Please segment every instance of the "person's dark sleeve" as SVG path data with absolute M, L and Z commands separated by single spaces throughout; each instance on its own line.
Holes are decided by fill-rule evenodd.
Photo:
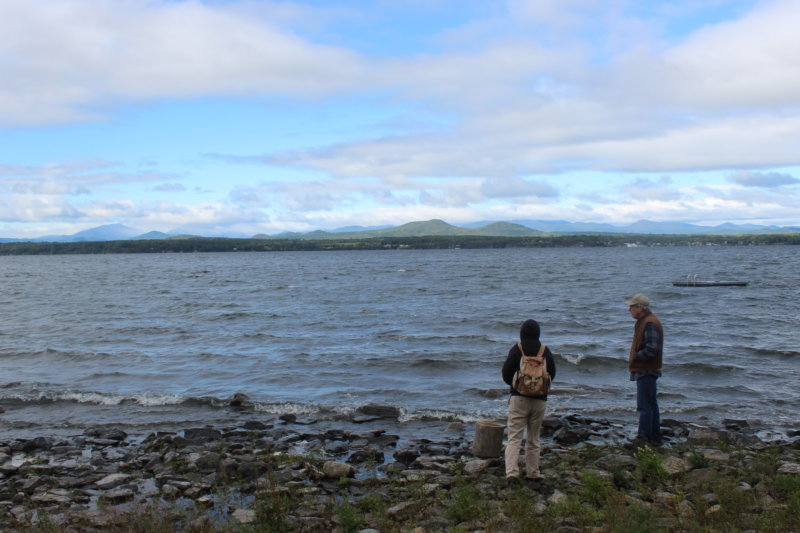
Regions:
M 545 351 L 545 357 L 547 368 L 548 373 L 551 377 L 551 381 L 555 379 L 556 373 L 556 367 L 554 357 L 548 346 Z
M 516 345 L 510 349 L 502 369 L 502 376 L 505 383 L 512 385 L 513 376 L 519 368 L 521 353 Z
M 645 325 L 644 336 L 644 347 L 635 354 L 636 359 L 643 361 L 648 361 L 654 358 L 660 354 L 662 349 L 662 340 L 657 328 L 651 323 Z

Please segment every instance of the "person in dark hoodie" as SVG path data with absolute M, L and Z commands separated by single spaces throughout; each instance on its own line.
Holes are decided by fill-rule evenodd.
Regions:
M 512 481 L 520 479 L 519 462 L 518 462 L 523 433 L 527 430 L 525 450 L 525 471 L 527 479 L 541 479 L 539 461 L 541 448 L 540 441 L 540 430 L 545 411 L 547 395 L 533 396 L 523 396 L 513 386 L 514 375 L 519 370 L 522 353 L 520 345 L 526 356 L 536 356 L 540 349 L 540 326 L 535 320 L 529 319 L 524 322 L 520 329 L 520 343 L 515 345 L 510 349 L 502 370 L 502 378 L 510 387 L 511 395 L 508 406 L 508 435 L 505 453 L 505 467 L 507 480 Z M 546 363 L 546 367 L 551 379 L 555 378 L 556 368 L 553 355 L 546 345 L 543 353 Z

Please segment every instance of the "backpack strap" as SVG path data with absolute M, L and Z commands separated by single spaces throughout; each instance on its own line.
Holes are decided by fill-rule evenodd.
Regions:
M 547 346 L 543 344 L 540 344 L 540 349 L 539 349 L 536 357 L 542 357 Z M 523 357 L 527 357 L 522 346 L 521 342 L 517 344 L 517 345 Z

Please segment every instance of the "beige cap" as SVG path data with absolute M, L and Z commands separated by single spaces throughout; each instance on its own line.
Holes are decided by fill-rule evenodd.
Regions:
M 645 307 L 649 307 L 650 303 L 649 298 L 644 295 L 640 293 L 635 295 L 630 299 L 626 301 L 626 305 L 631 306 L 636 305 L 640 305 Z

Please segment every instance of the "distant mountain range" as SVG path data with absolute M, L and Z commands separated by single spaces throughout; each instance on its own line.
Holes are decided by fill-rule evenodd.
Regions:
M 455 226 L 440 220 L 433 220 L 412 222 L 394 227 L 374 226 L 369 228 L 352 226 L 329 231 L 287 232 L 273 235 L 259 234 L 252 238 L 276 239 L 330 239 L 396 237 L 453 236 L 464 235 L 509 237 L 540 236 L 548 234 L 596 234 L 707 235 L 777 234 L 798 233 L 800 228 L 795 226 L 762 226 L 749 224 L 741 225 L 728 223 L 716 226 L 703 226 L 677 222 L 658 222 L 643 220 L 624 226 L 593 223 L 574 223 L 566 221 L 523 220 L 474 222 L 463 226 Z M 110 224 L 82 231 L 71 235 L 47 236 L 29 239 L 0 238 L 0 242 L 72 242 L 134 240 L 154 240 L 188 238 L 196 238 L 201 236 L 153 231 L 145 233 L 121 224 Z

